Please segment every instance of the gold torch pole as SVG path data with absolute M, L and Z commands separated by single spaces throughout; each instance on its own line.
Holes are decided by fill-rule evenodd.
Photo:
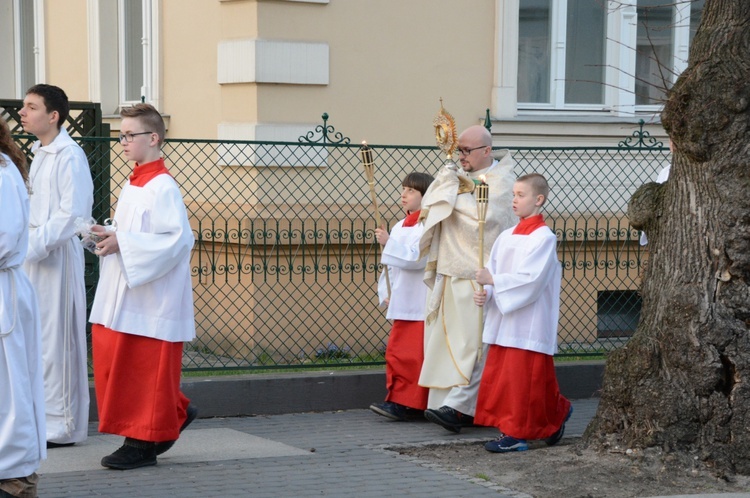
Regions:
M 489 186 L 485 181 L 484 175 L 479 177 L 480 184 L 475 186 L 475 192 L 477 207 L 478 218 L 479 252 L 479 269 L 484 268 L 484 231 L 488 204 L 489 192 Z M 481 336 L 483 329 L 483 307 L 479 307 L 479 331 Z
M 363 140 L 361 150 L 360 148 L 361 157 L 371 196 L 373 208 L 375 216 L 376 227 L 381 227 L 381 220 L 375 191 L 374 170 L 374 163 L 372 153 L 372 149 L 369 148 L 366 141 Z M 386 265 L 383 265 L 383 269 L 387 288 L 388 297 L 390 300 L 391 290 L 388 269 Z

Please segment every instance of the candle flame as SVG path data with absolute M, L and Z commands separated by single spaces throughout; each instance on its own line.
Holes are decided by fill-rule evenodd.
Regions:
M 486 182 L 486 177 L 483 173 L 483 175 L 479 175 L 478 179 L 479 179 L 482 184 L 485 184 Z

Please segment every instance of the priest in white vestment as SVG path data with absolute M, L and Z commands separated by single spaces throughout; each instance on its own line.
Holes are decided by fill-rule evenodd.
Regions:
M 420 242 L 422 254 L 429 254 L 424 280 L 429 288 L 425 325 L 425 356 L 419 384 L 430 389 L 426 418 L 454 432 L 459 432 L 462 426 L 472 425 L 482 365 L 482 344 L 479 311 L 473 302 L 473 292 L 478 286 L 473 278 L 479 265 L 478 215 L 474 187 L 481 175 L 489 186 L 489 200 L 486 218 L 484 245 L 485 260 L 498 234 L 518 221 L 512 211 L 512 189 L 515 178 L 513 172 L 514 162 L 508 150 L 497 151 L 493 158 L 491 135 L 487 129 L 477 125 L 467 129 L 458 138 L 458 148 L 461 171 L 450 165 L 443 167 L 423 198 L 421 215 L 425 230 Z

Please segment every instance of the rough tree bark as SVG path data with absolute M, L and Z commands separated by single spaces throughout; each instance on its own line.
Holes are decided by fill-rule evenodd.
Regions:
M 633 227 L 647 231 L 650 259 L 643 281 L 641 322 L 628 345 L 608 357 L 599 411 L 584 436 L 584 444 L 596 446 L 615 440 L 628 447 L 658 447 L 697 455 L 720 474 L 750 474 L 750 0 L 707 0 L 702 16 L 702 21 L 691 48 L 688 66 L 670 91 L 661 117 L 675 148 L 669 180 L 663 184 L 648 183 L 636 191 L 627 209 Z

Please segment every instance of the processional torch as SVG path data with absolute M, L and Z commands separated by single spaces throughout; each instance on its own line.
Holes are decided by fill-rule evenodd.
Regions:
M 475 196 L 477 205 L 478 223 L 478 240 L 479 250 L 478 254 L 479 268 L 484 268 L 484 232 L 489 196 L 489 186 L 484 175 L 479 175 L 479 183 L 475 185 Z M 479 307 L 479 328 L 481 336 L 483 329 L 483 307 Z
M 374 163 L 372 153 L 372 149 L 369 148 L 366 141 L 363 141 L 360 151 L 362 161 L 371 196 L 375 219 L 376 227 L 381 227 L 381 219 L 378 206 L 377 197 L 375 190 L 374 169 Z M 387 265 L 383 265 L 383 269 L 384 273 L 388 296 L 389 300 L 391 295 L 391 289 Z

